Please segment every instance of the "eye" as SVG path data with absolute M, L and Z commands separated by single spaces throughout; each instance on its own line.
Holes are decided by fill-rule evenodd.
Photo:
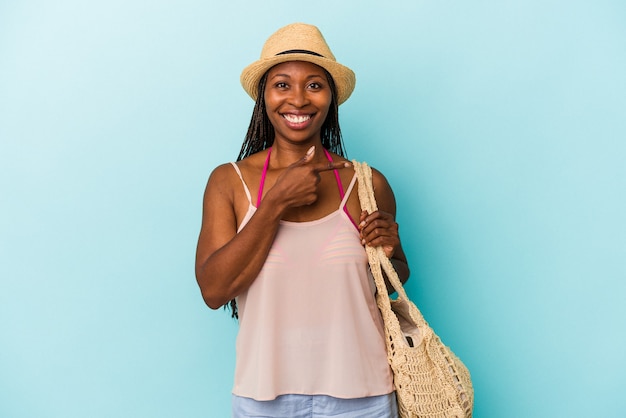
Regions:
M 277 82 L 276 84 L 275 82 L 275 87 L 280 89 L 284 89 L 288 87 L 287 84 L 288 83 L 282 82 Z
M 321 83 L 315 82 L 313 82 L 308 85 L 309 88 L 314 90 L 318 90 L 322 89 L 323 85 L 322 87 Z

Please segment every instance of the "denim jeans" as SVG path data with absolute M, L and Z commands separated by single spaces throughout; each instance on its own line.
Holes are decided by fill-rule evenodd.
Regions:
M 387 395 L 350 399 L 342 399 L 324 395 L 298 395 L 292 394 L 282 395 L 271 401 L 259 401 L 234 395 L 232 397 L 232 418 L 325 418 L 329 417 L 336 418 L 397 418 L 397 409 L 395 391 Z

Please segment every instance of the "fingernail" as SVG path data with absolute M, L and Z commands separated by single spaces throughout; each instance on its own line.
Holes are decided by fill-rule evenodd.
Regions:
M 306 154 L 308 156 L 310 156 L 315 150 L 315 146 L 311 146 L 308 150 Z
M 367 222 L 363 221 L 358 225 L 361 227 L 363 227 L 366 223 Z
M 344 167 L 349 168 L 351 165 L 351 163 L 347 162 L 345 162 L 344 165 Z

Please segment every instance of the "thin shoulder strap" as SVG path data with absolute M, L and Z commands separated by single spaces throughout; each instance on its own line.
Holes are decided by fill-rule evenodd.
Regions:
M 263 191 L 264 185 L 266 179 L 266 175 L 268 170 L 271 152 L 272 148 L 270 148 L 272 147 L 268 148 L 268 152 L 264 165 L 259 186 L 259 189 L 257 197 L 256 207 L 259 207 L 263 195 Z
M 340 196 L 341 200 L 340 204 L 339 209 L 344 211 L 354 226 L 358 229 L 358 225 L 357 224 L 350 214 L 345 205 L 353 187 L 357 177 L 356 172 L 348 188 L 347 192 L 344 193 L 343 185 L 338 171 L 336 168 L 334 172 Z M 324 148 L 324 152 L 329 162 L 333 162 L 331 154 Z
M 244 189 L 245 192 L 250 204 L 252 204 L 251 196 L 248 188 L 243 178 L 240 170 L 236 163 L 232 162 L 231 163 L 231 164 L 234 168 L 242 182 Z
M 357 176 L 356 171 L 351 181 L 341 202 L 340 207 L 341 208 L 345 208 L 345 206 L 354 186 L 355 185 L 357 180 Z
M 356 171 L 355 173 L 342 200 L 340 204 L 340 210 L 343 210 L 353 225 L 359 230 L 359 227 L 357 223 L 350 214 L 346 205 L 348 199 L 356 182 L 358 177 Z
M 334 172 L 339 191 L 340 195 L 340 196 L 343 200 L 344 197 L 344 192 L 342 183 L 337 169 L 334 170 Z M 329 162 L 333 162 L 332 157 L 328 151 L 324 148 L 323 150 Z

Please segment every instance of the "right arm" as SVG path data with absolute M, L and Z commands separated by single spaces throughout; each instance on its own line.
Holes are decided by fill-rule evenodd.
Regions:
M 233 168 L 225 165 L 217 168 L 211 175 L 208 181 L 204 196 L 202 222 L 196 253 L 196 278 L 205 302 L 211 309 L 217 309 L 249 287 L 258 274 L 263 265 L 275 236 L 280 221 L 280 211 L 267 204 L 261 205 L 245 227 L 237 234 L 237 228 L 232 184 Z

